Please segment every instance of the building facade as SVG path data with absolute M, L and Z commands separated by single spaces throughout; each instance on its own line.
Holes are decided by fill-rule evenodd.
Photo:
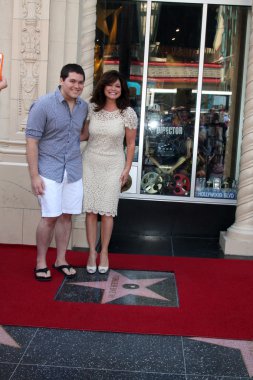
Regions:
M 134 161 L 131 169 L 132 187 L 121 196 L 124 203 L 134 202 L 137 212 L 140 204 L 142 212 L 150 206 L 164 210 L 163 220 L 171 218 L 169 207 L 174 210 L 189 210 L 182 222 L 181 234 L 185 232 L 182 225 L 191 224 L 200 209 L 210 226 L 216 223 L 220 236 L 220 244 L 225 254 L 236 255 L 252 255 L 253 231 L 253 129 L 251 116 L 253 112 L 252 93 L 253 61 L 252 0 L 127 1 L 87 0 L 0 0 L 2 10 L 0 17 L 0 50 L 4 55 L 4 74 L 8 79 L 9 87 L 0 94 L 0 214 L 1 222 L 0 243 L 35 244 L 35 231 L 40 215 L 39 205 L 31 191 L 25 153 L 25 130 L 30 104 L 39 96 L 54 90 L 58 84 L 60 69 L 65 63 L 76 62 L 82 65 L 86 74 L 85 89 L 82 96 L 88 101 L 94 85 L 104 70 L 115 69 L 120 71 L 127 77 L 131 98 L 131 103 L 139 118 L 139 124 Z M 85 233 L 85 215 L 74 217 L 70 247 L 87 247 Z M 208 223 L 204 233 L 208 234 Z

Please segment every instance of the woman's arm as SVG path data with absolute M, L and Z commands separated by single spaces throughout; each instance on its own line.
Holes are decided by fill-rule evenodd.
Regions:
M 87 141 L 89 137 L 89 121 L 86 121 L 83 126 L 82 130 L 81 131 L 80 137 L 80 141 Z
M 134 159 L 135 147 L 136 129 L 131 129 L 126 127 L 125 130 L 126 143 L 127 149 L 125 166 L 120 178 L 121 182 L 121 183 L 123 186 L 126 182 L 132 165 L 133 157 Z

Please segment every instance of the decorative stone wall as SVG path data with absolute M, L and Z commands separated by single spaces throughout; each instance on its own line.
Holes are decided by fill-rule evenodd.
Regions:
M 24 132 L 27 122 L 28 114 L 32 101 L 38 97 L 38 92 L 39 72 L 41 48 L 40 44 L 41 34 L 41 22 L 40 18 L 41 14 L 41 0 L 25 0 L 23 3 L 23 17 L 21 29 L 21 39 L 20 52 L 21 56 L 20 65 L 20 77 L 19 106 L 20 126 L 20 130 Z
M 1 93 L 0 112 L 1 124 L 4 123 L 4 129 L 0 128 L 0 217 L 1 221 L 0 238 L 1 243 L 12 243 L 35 244 L 35 227 L 40 217 L 40 213 L 37 199 L 32 195 L 25 154 L 25 138 L 24 133 L 28 112 L 32 101 L 46 90 L 47 55 L 49 16 L 49 0 L 19 0 L 13 1 L 1 0 L 1 8 L 0 25 L 4 24 L 5 29 L 1 31 L 1 38 L 8 41 L 9 48 L 3 44 L 3 51 L 5 56 L 4 73 L 8 80 L 8 88 Z M 6 105 L 7 113 L 1 108 Z

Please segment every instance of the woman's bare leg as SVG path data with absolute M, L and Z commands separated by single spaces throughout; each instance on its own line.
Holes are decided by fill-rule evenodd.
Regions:
M 87 263 L 87 266 L 91 267 L 95 267 L 96 265 L 97 252 L 96 252 L 97 232 L 97 214 L 91 213 L 86 213 L 86 229 L 87 239 L 89 247 L 89 255 Z
M 110 241 L 112 233 L 114 221 L 112 216 L 108 216 L 104 215 L 101 218 L 101 245 L 100 260 L 100 264 L 98 264 L 102 267 L 108 267 L 109 265 L 108 252 L 108 248 Z

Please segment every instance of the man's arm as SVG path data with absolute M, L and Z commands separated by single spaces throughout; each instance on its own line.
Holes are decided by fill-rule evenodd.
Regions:
M 28 137 L 26 140 L 26 149 L 27 159 L 31 181 L 32 190 L 35 195 L 43 195 L 44 191 L 44 183 L 42 179 L 39 174 L 38 167 L 38 140 L 33 138 Z

